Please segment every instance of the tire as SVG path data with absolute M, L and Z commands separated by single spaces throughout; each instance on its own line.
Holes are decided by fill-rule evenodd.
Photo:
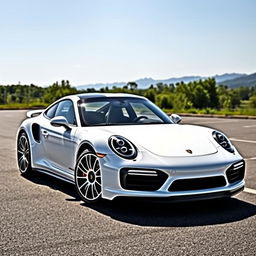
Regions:
M 75 170 L 75 183 L 76 189 L 79 195 L 84 202 L 89 203 L 97 203 L 101 200 L 102 196 L 102 186 L 101 171 L 99 162 L 98 158 L 94 152 L 89 150 L 85 150 L 78 158 Z
M 17 159 L 19 170 L 21 174 L 21 175 L 26 176 L 30 175 L 32 171 L 31 162 L 31 155 L 29 141 L 27 134 L 25 132 L 21 132 L 18 138 L 17 143 Z

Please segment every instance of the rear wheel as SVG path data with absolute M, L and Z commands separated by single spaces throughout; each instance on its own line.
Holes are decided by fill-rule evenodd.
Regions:
M 17 145 L 17 158 L 19 170 L 23 176 L 28 175 L 30 174 L 32 170 L 31 165 L 31 158 L 29 142 L 28 138 L 25 132 L 21 132 L 18 138 Z
M 83 201 L 90 203 L 94 203 L 98 202 L 101 198 L 102 192 L 102 188 L 101 171 L 99 162 L 98 158 L 94 152 L 87 150 L 80 155 L 80 156 L 77 162 L 75 170 L 75 183 L 77 191 Z

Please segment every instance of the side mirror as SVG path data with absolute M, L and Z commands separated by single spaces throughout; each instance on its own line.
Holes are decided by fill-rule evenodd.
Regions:
M 170 118 L 173 122 L 177 124 L 181 122 L 182 118 L 178 115 L 176 114 L 172 114 L 170 117 Z
M 52 118 L 50 122 L 51 125 L 59 127 L 62 126 L 66 128 L 66 129 L 70 129 L 69 123 L 68 122 L 66 118 L 62 116 L 57 116 L 53 118 Z

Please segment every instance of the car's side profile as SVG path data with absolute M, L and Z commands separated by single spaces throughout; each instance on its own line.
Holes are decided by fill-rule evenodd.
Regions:
M 102 198 L 111 200 L 117 197 L 137 197 L 160 198 L 170 200 L 189 200 L 215 198 L 230 196 L 242 190 L 244 186 L 245 162 L 237 150 L 223 133 L 204 127 L 178 124 L 181 118 L 177 115 L 168 116 L 150 101 L 143 97 L 127 94 L 103 94 L 95 93 L 67 96 L 57 101 L 44 110 L 28 111 L 28 118 L 21 123 L 17 135 L 17 157 L 19 169 L 22 175 L 28 175 L 35 170 L 40 171 L 75 184 L 78 193 L 83 201 L 90 202 L 96 202 Z

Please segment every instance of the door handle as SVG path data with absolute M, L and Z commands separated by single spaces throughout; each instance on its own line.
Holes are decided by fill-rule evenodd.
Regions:
M 49 133 L 47 131 L 43 130 L 42 133 L 42 134 L 46 139 L 48 137 Z

